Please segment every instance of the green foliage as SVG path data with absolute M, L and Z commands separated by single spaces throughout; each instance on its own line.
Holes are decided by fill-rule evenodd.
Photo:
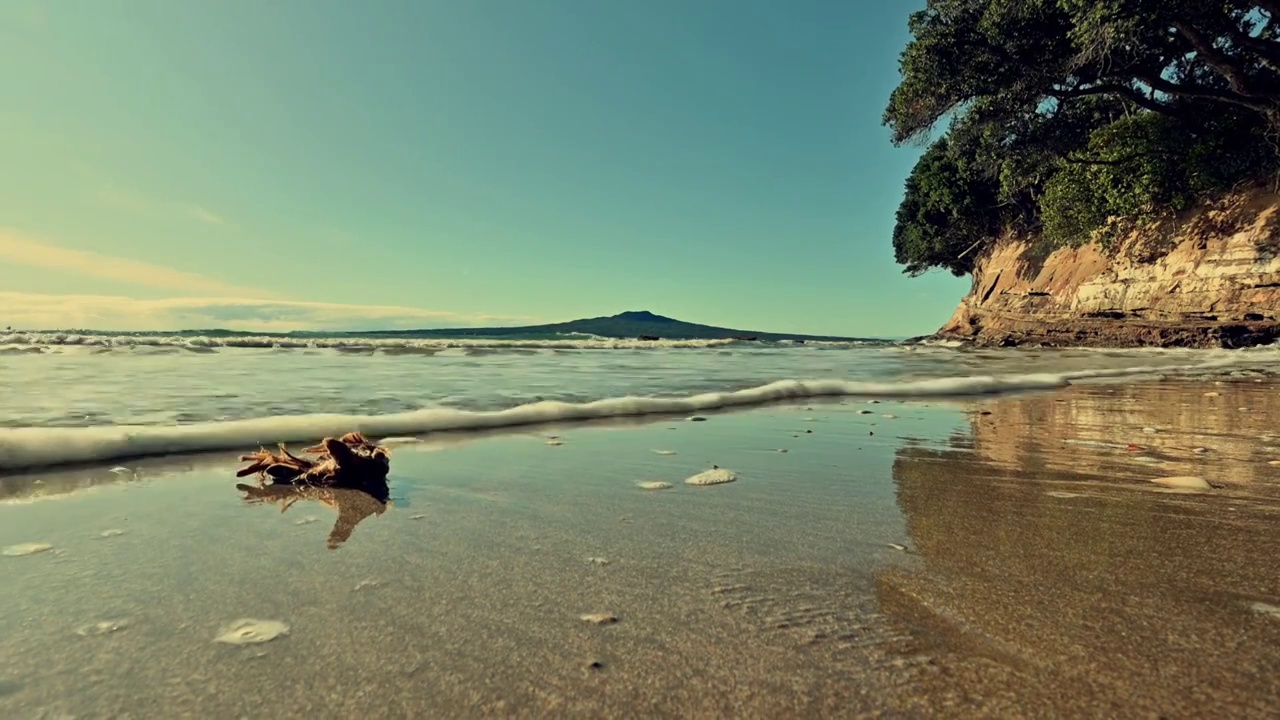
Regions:
M 896 259 L 909 273 L 918 274 L 932 267 L 945 267 L 957 275 L 963 275 L 971 269 L 974 253 L 964 254 L 966 248 L 996 231 L 998 217 L 995 211 L 998 183 L 983 174 L 971 158 L 955 152 L 950 144 L 944 140 L 935 144 L 925 153 L 908 178 L 906 196 L 897 213 L 897 222 L 893 238 Z
M 953 116 L 950 126 L 928 148 L 909 177 L 893 237 L 896 258 L 912 275 L 940 267 L 960 275 L 969 271 L 982 250 L 1003 231 L 1041 232 L 1047 241 L 1060 244 L 1086 241 L 1112 217 L 1135 219 L 1188 207 L 1199 199 L 1276 170 L 1276 147 L 1267 137 L 1280 137 L 1280 43 L 1277 38 L 1280 0 L 950 0 L 929 0 L 926 9 L 912 14 L 909 25 L 913 38 L 901 58 L 902 81 L 891 95 L 884 117 L 895 143 L 923 141 L 940 118 Z

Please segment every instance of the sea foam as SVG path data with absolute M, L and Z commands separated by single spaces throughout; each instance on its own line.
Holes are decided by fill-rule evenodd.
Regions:
M 1055 373 L 951 377 L 900 382 L 872 382 L 837 380 L 783 380 L 745 389 L 703 393 L 686 397 L 618 397 L 582 403 L 544 401 L 493 411 L 471 411 L 441 407 L 381 415 L 308 414 L 177 425 L 121 425 L 86 427 L 25 427 L 0 429 L 0 472 L 170 454 L 243 449 L 280 442 L 304 442 L 357 430 L 372 437 L 401 436 L 444 431 L 461 431 L 524 426 L 561 421 L 574 421 L 648 415 L 690 415 L 696 412 L 804 398 L 843 396 L 918 397 L 955 397 L 1058 388 L 1083 379 L 1205 371 L 1235 364 L 1230 359 L 1184 366 L 1114 368 Z
M 0 335 L 0 348 L 7 348 L 6 353 L 37 352 L 42 348 L 140 349 L 145 348 L 168 348 L 208 352 L 221 348 L 238 349 L 325 349 L 350 353 L 382 353 L 428 352 L 449 349 L 484 350 L 627 349 L 700 349 L 745 343 L 735 339 L 677 339 L 643 340 L 572 334 L 533 339 L 459 338 L 406 338 L 314 337 L 308 338 L 242 335 L 230 336 L 68 333 L 64 332 L 21 332 Z M 865 340 L 834 344 L 844 346 L 859 346 L 868 344 Z M 778 343 L 746 343 L 750 344 L 773 345 Z

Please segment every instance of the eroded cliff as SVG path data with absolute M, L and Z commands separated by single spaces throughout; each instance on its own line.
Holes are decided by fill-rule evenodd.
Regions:
M 972 288 L 938 336 L 966 340 L 983 345 L 1242 347 L 1280 340 L 1280 195 L 1266 188 L 1238 193 L 1175 218 L 1147 225 L 1122 234 L 1108 250 L 1097 244 L 1058 249 L 1044 257 L 1034 240 L 1008 239 L 1000 243 L 976 264 Z

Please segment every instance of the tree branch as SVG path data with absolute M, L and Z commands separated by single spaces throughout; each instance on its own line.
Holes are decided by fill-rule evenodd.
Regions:
M 1137 79 L 1158 91 L 1173 95 L 1211 100 L 1242 106 L 1265 114 L 1272 113 L 1277 109 L 1274 104 L 1259 100 L 1255 100 L 1234 92 L 1219 90 L 1203 86 L 1174 83 L 1159 76 L 1146 73 L 1141 73 L 1134 75 Z
M 1173 21 L 1172 26 L 1188 40 L 1199 56 L 1212 68 L 1227 79 L 1233 91 L 1242 96 L 1249 97 L 1258 97 L 1252 81 L 1244 70 L 1231 58 L 1216 48 L 1212 39 L 1206 37 L 1196 29 L 1181 21 Z
M 1115 94 L 1136 105 L 1152 111 L 1171 116 L 1179 116 L 1178 112 L 1166 105 L 1144 95 L 1133 87 L 1119 84 L 1109 83 L 1094 86 L 1089 88 L 1077 88 L 1069 90 L 1049 92 L 1051 96 L 1061 99 L 1069 99 L 1096 95 Z
M 1280 73 L 1280 43 L 1259 38 L 1242 31 L 1238 28 L 1233 28 L 1227 32 L 1232 41 L 1241 47 L 1252 51 L 1260 63 L 1273 72 Z

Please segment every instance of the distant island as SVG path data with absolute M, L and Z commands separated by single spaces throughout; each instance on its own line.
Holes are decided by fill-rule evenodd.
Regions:
M 339 334 L 371 338 L 444 338 L 477 337 L 516 339 L 524 337 L 544 337 L 550 335 L 583 334 L 610 338 L 659 340 L 730 339 L 769 341 L 847 341 L 864 339 L 834 336 L 822 336 L 738 330 L 686 322 L 645 311 L 627 311 L 612 316 L 581 319 L 552 324 L 512 327 L 462 328 L 353 332 Z
M 221 328 L 189 329 L 174 331 L 105 331 L 85 329 L 44 330 L 39 332 L 77 333 L 110 336 L 138 335 L 180 337 L 201 336 L 215 338 L 246 337 L 294 338 L 360 338 L 445 339 L 478 338 L 514 340 L 527 339 L 543 339 L 566 335 L 588 335 L 615 339 L 656 340 L 698 340 L 707 339 L 750 340 L 771 342 L 782 341 L 878 341 L 884 338 L 861 338 L 738 330 L 686 322 L 645 311 L 627 311 L 612 316 L 589 318 L 550 324 L 508 327 L 450 328 L 395 330 L 260 332 Z

